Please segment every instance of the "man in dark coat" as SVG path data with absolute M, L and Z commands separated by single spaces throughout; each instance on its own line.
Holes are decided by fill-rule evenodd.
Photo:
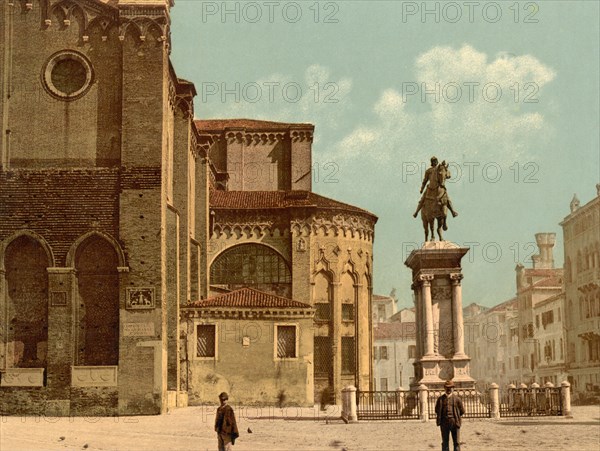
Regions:
M 232 446 L 235 442 L 235 439 L 239 437 L 238 429 L 233 409 L 227 403 L 228 399 L 228 395 L 226 392 L 222 392 L 219 396 L 221 405 L 217 410 L 215 421 L 215 430 L 218 435 L 218 451 L 232 451 Z
M 435 406 L 436 418 L 436 425 L 440 426 L 442 437 L 442 451 L 449 451 L 449 435 L 452 434 L 453 443 L 454 447 L 454 451 L 460 451 L 460 437 L 461 417 L 465 412 L 462 401 L 457 395 L 453 393 L 454 384 L 450 380 L 445 382 L 444 387 L 446 393 L 438 398 Z

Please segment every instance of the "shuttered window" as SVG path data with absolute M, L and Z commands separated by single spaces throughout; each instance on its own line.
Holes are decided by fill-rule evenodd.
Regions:
M 277 358 L 296 358 L 296 327 L 292 325 L 293 326 L 277 326 Z
M 197 357 L 215 357 L 215 345 L 216 325 L 198 325 L 197 330 Z

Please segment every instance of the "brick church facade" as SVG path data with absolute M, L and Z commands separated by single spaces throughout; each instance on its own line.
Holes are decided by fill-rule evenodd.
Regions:
M 301 329 L 311 323 L 310 334 L 302 333 L 303 375 L 314 376 L 314 396 L 327 389 L 336 394 L 348 383 L 367 390 L 371 376 L 370 305 L 375 217 L 369 212 L 311 193 L 311 149 L 313 125 L 251 121 L 194 121 L 194 85 L 177 77 L 169 57 L 170 0 L 14 0 L 0 6 L 0 124 L 0 410 L 5 414 L 104 415 L 158 414 L 189 401 L 205 402 L 197 393 L 213 394 L 198 375 L 199 329 L 188 328 L 190 319 L 208 316 L 188 312 L 205 310 L 213 298 L 245 288 L 263 292 L 248 313 L 265 312 L 264 324 L 273 324 L 289 312 L 297 312 Z M 276 402 L 277 393 L 265 392 L 259 401 Z M 288 337 L 292 330 L 282 323 L 279 336 Z M 271 302 L 281 302 L 279 313 L 270 311 Z M 245 310 L 225 305 L 233 316 Z M 308 404 L 311 392 L 304 392 L 303 401 Z M 289 363 L 275 356 L 276 365 Z M 234 375 L 218 374 L 225 381 Z

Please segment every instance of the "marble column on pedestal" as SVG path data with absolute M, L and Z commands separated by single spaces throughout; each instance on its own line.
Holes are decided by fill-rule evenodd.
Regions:
M 463 318 L 462 295 L 462 291 L 461 282 L 463 275 L 459 273 L 452 273 L 450 277 L 452 284 L 452 315 L 454 334 L 453 333 L 454 341 L 454 358 L 458 357 L 462 358 L 466 357 L 464 350 L 464 325 Z
M 425 341 L 425 351 L 424 356 L 429 357 L 434 356 L 434 328 L 432 310 L 431 283 L 434 277 L 433 275 L 425 274 L 418 277 L 421 281 L 421 299 L 423 304 Z

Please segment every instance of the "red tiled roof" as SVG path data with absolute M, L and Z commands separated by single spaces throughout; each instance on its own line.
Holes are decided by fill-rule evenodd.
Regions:
M 416 322 L 394 322 L 392 323 L 376 323 L 373 329 L 374 331 L 374 340 L 397 339 L 414 339 L 416 332 Z
M 308 128 L 313 130 L 315 125 L 306 123 L 289 123 L 250 119 L 240 118 L 242 119 L 221 119 L 195 120 L 195 125 L 199 132 L 220 131 L 227 129 L 244 129 L 265 131 L 274 130 L 287 130 L 291 128 Z
M 365 214 L 377 218 L 376 216 L 366 210 L 347 204 L 307 191 L 233 191 L 211 190 L 210 195 L 210 207 L 214 209 L 232 209 L 236 210 L 261 209 L 280 209 L 294 207 L 311 207 L 342 210 Z
M 310 305 L 283 297 L 263 292 L 250 288 L 243 288 L 234 291 L 203 300 L 196 301 L 183 308 L 214 307 L 253 308 L 279 308 L 310 309 Z

